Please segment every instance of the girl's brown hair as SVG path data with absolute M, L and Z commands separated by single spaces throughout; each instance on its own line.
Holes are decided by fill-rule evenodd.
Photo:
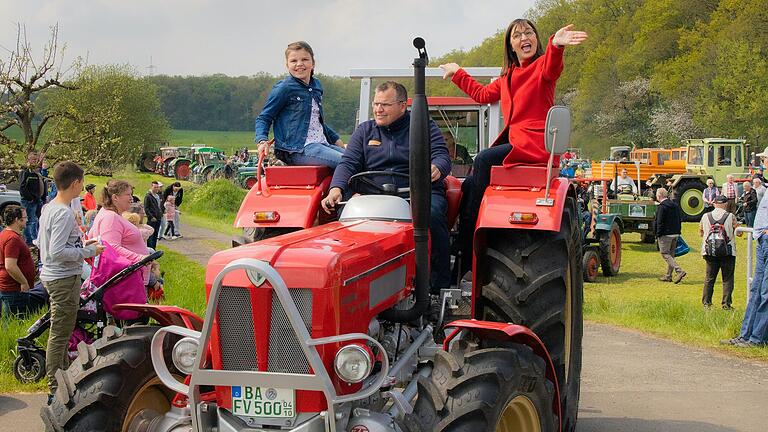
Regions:
M 112 211 L 116 211 L 116 208 L 112 199 L 112 195 L 119 195 L 127 191 L 132 191 L 132 185 L 126 181 L 113 179 L 114 180 L 109 180 L 105 186 L 102 190 L 101 197 L 101 202 L 102 206 Z
M 529 19 L 514 19 L 509 25 L 505 33 L 504 40 L 504 60 L 501 75 L 505 75 L 514 67 L 520 67 L 520 62 L 516 54 L 512 48 L 510 39 L 512 34 L 516 28 L 520 27 L 525 28 L 526 25 L 530 27 L 534 32 L 536 36 L 537 42 L 536 52 L 531 61 L 535 60 L 544 53 L 538 31 L 534 24 Z

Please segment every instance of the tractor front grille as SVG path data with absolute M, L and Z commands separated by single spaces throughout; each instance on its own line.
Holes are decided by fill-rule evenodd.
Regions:
M 223 286 L 220 293 L 217 308 L 223 370 L 244 371 L 258 371 L 258 356 L 256 348 L 250 289 Z M 268 372 L 295 373 L 309 374 L 310 370 L 309 364 L 284 309 L 273 290 L 271 297 L 271 318 L 269 328 Z M 311 335 L 312 312 L 312 289 L 290 289 L 289 292 L 299 312 L 301 320 Z
M 254 337 L 254 328 L 252 320 L 252 309 L 250 291 L 244 288 L 222 286 L 219 296 L 217 308 L 223 369 L 237 371 L 257 371 L 257 355 Z
M 310 370 L 309 363 L 302 349 L 286 313 L 273 290 L 272 297 L 270 331 L 269 339 L 268 372 L 296 373 L 309 374 Z M 311 335 L 312 310 L 312 289 L 290 289 L 289 291 L 304 324 Z

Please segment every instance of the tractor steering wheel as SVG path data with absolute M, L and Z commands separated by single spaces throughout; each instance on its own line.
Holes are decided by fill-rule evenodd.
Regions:
M 364 171 L 351 176 L 348 181 L 349 189 L 354 193 L 392 195 L 398 196 L 401 192 L 410 192 L 409 188 L 399 188 L 395 185 L 389 184 L 379 184 L 372 179 L 373 177 L 382 175 L 393 176 L 409 179 L 409 175 L 397 172 L 385 171 Z M 367 189 L 362 189 L 361 186 L 367 186 Z

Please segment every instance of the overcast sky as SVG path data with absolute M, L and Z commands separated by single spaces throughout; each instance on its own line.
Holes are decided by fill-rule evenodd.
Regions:
M 49 26 L 59 23 L 59 40 L 67 44 L 66 57 L 87 56 L 89 64 L 130 63 L 142 74 L 148 74 L 151 56 L 155 74 L 182 75 L 204 75 L 220 73 L 232 76 L 256 74 L 261 71 L 277 74 L 285 72 L 284 49 L 292 41 L 307 40 L 314 49 L 319 73 L 347 76 L 351 68 L 372 67 L 409 67 L 416 52 L 410 43 L 415 36 L 424 37 L 430 57 L 437 57 L 457 48 L 470 49 L 533 7 L 535 0 L 385 0 L 381 1 L 359 0 L 279 0 L 273 1 L 235 0 L 0 0 L 0 56 L 7 57 L 6 49 L 15 46 L 17 23 L 25 24 L 29 37 L 38 53 L 49 34 Z

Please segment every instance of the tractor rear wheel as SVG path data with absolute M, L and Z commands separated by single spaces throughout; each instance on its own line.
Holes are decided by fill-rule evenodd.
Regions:
M 599 272 L 600 266 L 600 261 L 597 253 L 594 249 L 589 249 L 584 252 L 582 263 L 583 265 L 583 269 L 584 281 L 587 282 L 594 283 L 596 280 Z
M 140 171 L 145 172 L 154 172 L 156 165 L 155 159 L 155 155 L 151 153 L 146 153 L 141 156 L 139 167 Z
M 88 432 L 93 431 L 130 431 L 131 422 L 136 419 L 162 415 L 169 410 L 175 393 L 163 385 L 156 375 L 151 361 L 150 344 L 159 326 L 132 326 L 120 330 L 114 327 L 105 328 L 103 337 L 90 346 L 83 343 L 78 347 L 79 355 L 67 370 L 57 372 L 58 388 L 52 404 L 41 409 L 41 415 L 48 431 Z M 170 359 L 173 338 L 168 338 L 165 343 L 166 359 Z M 171 371 L 177 370 L 169 365 Z
M 185 161 L 177 163 L 174 168 L 174 177 L 178 180 L 188 180 L 190 173 L 190 163 Z
M 430 377 L 418 377 L 418 396 L 413 413 L 406 417 L 405 426 L 411 432 L 456 431 L 548 432 L 555 431 L 558 420 L 553 412 L 554 386 L 545 376 L 545 361 L 534 354 L 530 347 L 511 343 L 509 347 L 481 349 L 465 355 L 438 351 L 434 359 L 434 368 Z
M 685 222 L 698 222 L 704 212 L 704 207 L 703 192 L 705 185 L 697 180 L 687 180 L 674 189 L 674 199 L 681 208 L 681 219 Z
M 475 304 L 476 318 L 484 320 L 519 324 L 530 328 L 544 343 L 554 363 L 560 391 L 564 430 L 568 432 L 575 430 L 578 411 L 582 357 L 583 311 L 582 241 L 578 223 L 576 200 L 568 196 L 564 206 L 560 232 L 529 230 L 500 230 L 486 233 L 487 250 L 478 257 L 478 285 L 482 287 Z
M 621 262 L 621 232 L 618 225 L 615 221 L 611 226 L 611 230 L 607 232 L 601 232 L 599 238 L 600 258 L 603 274 L 607 277 L 613 276 L 619 273 Z
M 249 177 L 245 179 L 244 184 L 245 188 L 249 190 L 257 184 L 258 180 L 255 176 L 249 176 Z

